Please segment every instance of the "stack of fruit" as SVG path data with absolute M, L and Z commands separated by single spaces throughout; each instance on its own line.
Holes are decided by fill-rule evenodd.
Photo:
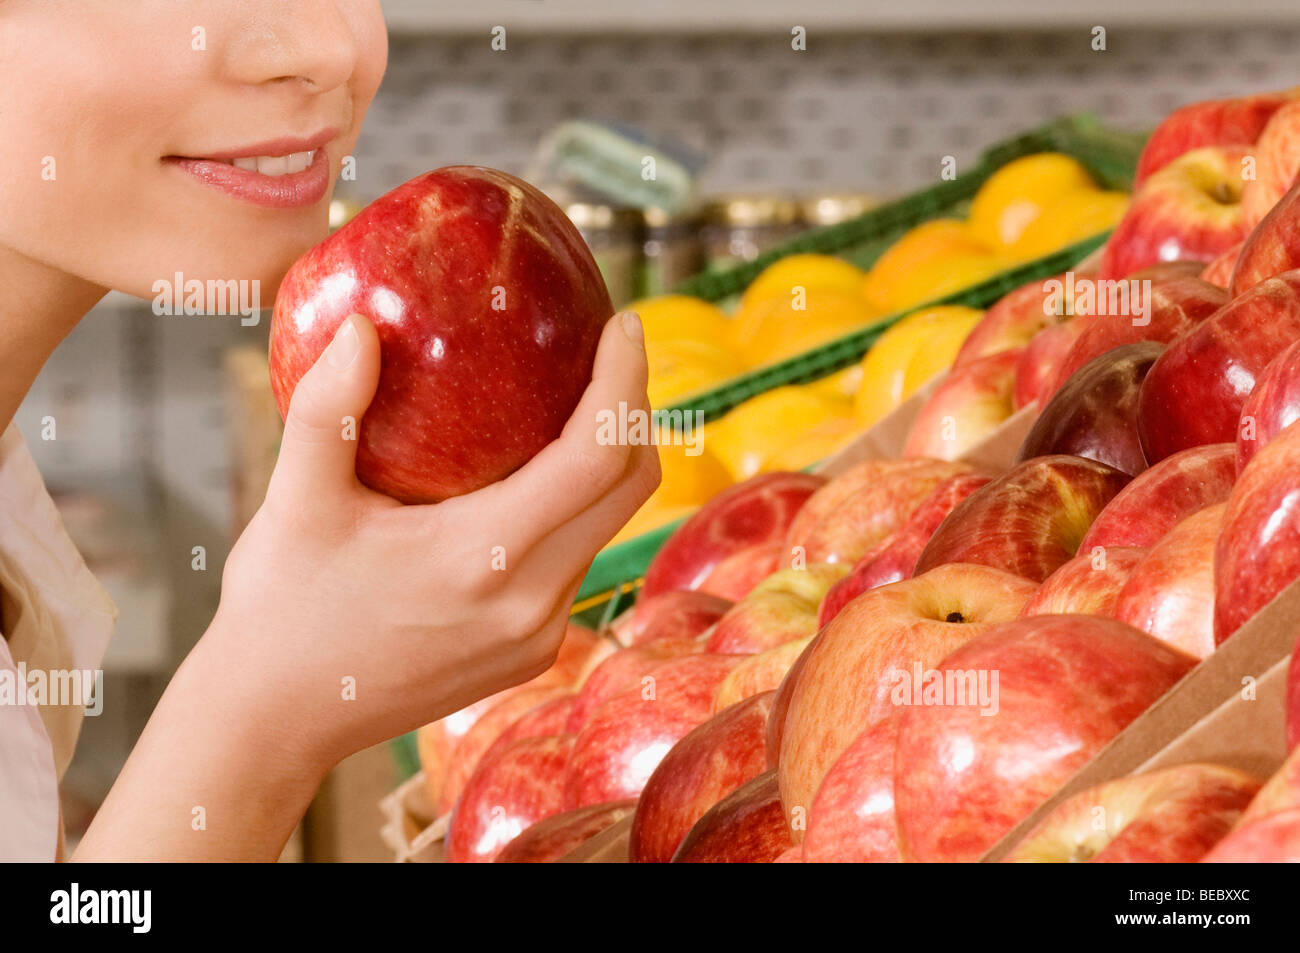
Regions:
M 1112 227 L 1127 207 L 1126 194 L 1100 190 L 1084 167 L 1070 156 L 1045 152 L 1012 161 L 988 179 L 973 198 L 969 220 L 943 219 L 926 222 L 905 233 L 865 273 L 847 261 L 821 254 L 793 254 L 771 265 L 747 288 L 733 317 L 702 300 L 676 294 L 632 303 L 646 327 L 651 406 L 663 407 L 747 372 L 809 351 L 878 320 L 982 281 L 1021 263 Z M 889 413 L 934 376 L 948 368 L 984 312 L 970 307 L 948 306 L 917 310 L 885 333 L 860 364 L 814 384 L 780 387 L 748 400 L 710 426 L 706 450 L 688 455 L 678 447 L 665 447 L 660 456 L 664 477 L 661 489 L 617 538 L 622 541 L 686 515 L 719 489 L 719 480 L 740 481 L 757 473 L 802 468 L 825 458 Z M 1011 413 L 1011 400 L 992 402 L 986 417 L 990 428 Z M 968 374 L 977 390 L 987 391 L 988 364 Z M 971 359 L 992 349 L 988 342 L 978 351 L 967 349 Z M 1021 312 L 1032 305 L 1026 298 L 1015 305 Z
M 555 859 L 582 839 L 630 813 L 629 857 L 645 861 L 976 860 L 1300 574 L 1300 108 L 1285 94 L 1192 106 L 1176 113 L 1157 131 L 1143 156 L 1143 183 L 1103 255 L 1100 275 L 1067 276 L 1082 293 L 1057 317 L 995 307 L 968 337 L 959 368 L 1012 353 L 1018 366 L 1043 334 L 1069 326 L 1068 347 L 1052 344 L 1048 366 L 1012 371 L 1042 410 L 1011 467 L 992 471 L 927 451 L 940 438 L 914 428 L 905 459 L 865 461 L 833 478 L 797 472 L 762 473 L 719 493 L 669 537 L 648 570 L 638 603 L 612 627 L 620 648 L 584 655 L 585 680 L 566 676 L 554 694 L 481 703 L 476 742 L 455 745 L 456 774 L 440 767 L 462 714 L 425 730 L 425 772 L 450 816 L 451 859 Z M 1293 655 L 1286 698 L 1291 758 L 1268 783 L 1217 765 L 1188 765 L 1116 782 L 1064 802 L 1010 853 L 1010 860 L 1300 860 L 1300 664 Z M 1099 307 L 1108 275 L 1149 280 L 1138 305 L 1119 312 Z M 1240 153 L 1252 153 L 1257 176 L 1241 189 L 1239 169 Z M 1097 804 L 1112 806 L 1103 830 L 1080 818 Z M 963 428 L 952 412 L 936 426 Z

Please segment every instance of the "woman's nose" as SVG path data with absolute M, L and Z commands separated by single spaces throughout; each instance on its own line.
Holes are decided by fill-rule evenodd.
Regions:
M 228 42 L 224 46 L 225 73 L 230 78 L 242 84 L 296 83 L 315 93 L 325 92 L 347 82 L 355 70 L 360 45 L 352 24 L 340 8 L 340 0 L 296 0 L 292 3 L 273 0 L 246 5 L 246 16 L 232 23 Z

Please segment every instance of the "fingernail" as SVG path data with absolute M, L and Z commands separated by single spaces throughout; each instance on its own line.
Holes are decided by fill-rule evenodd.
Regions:
M 344 370 L 353 363 L 359 352 L 359 337 L 353 322 L 349 316 L 336 333 L 326 352 L 326 357 L 330 366 L 337 370 Z
M 634 312 L 624 312 L 621 316 L 621 324 L 624 331 L 629 340 L 639 345 L 644 344 L 644 333 L 642 323 L 638 315 Z

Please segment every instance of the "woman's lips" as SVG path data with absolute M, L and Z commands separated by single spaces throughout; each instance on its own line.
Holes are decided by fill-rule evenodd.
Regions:
M 227 159 L 167 157 L 165 162 L 211 186 L 249 203 L 270 208 L 293 208 L 314 205 L 324 197 L 330 186 L 330 164 L 325 148 L 314 149 L 280 156 L 263 155 Z

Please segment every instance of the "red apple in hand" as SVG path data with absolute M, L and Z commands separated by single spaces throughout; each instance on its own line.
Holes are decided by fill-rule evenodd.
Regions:
M 934 532 L 956 505 L 977 489 L 991 481 L 992 477 L 971 471 L 950 477 L 933 490 L 902 527 L 874 547 L 854 567 L 850 575 L 836 582 L 824 596 L 819 611 L 818 626 L 822 627 L 829 623 L 846 604 L 862 592 L 911 577 L 917 559 Z
M 784 569 L 767 578 L 723 616 L 712 629 L 706 642 L 705 651 L 726 654 L 752 654 L 776 647 L 784 643 L 812 637 L 818 629 L 818 607 L 831 586 L 848 572 L 848 566 L 832 563 L 811 563 L 806 569 Z
M 876 863 L 899 861 L 893 796 L 894 788 L 894 764 L 900 708 L 871 725 L 850 744 L 829 769 L 818 788 L 808 818 L 803 844 L 802 861 L 811 863 L 832 862 Z
M 1237 473 L 1241 472 L 1260 447 L 1264 446 L 1294 421 L 1300 418 L 1300 340 L 1286 348 L 1268 364 L 1243 406 L 1237 431 L 1236 462 Z
M 1195 277 L 1182 276 L 1152 283 L 1149 295 L 1141 303 L 1139 315 L 1130 297 L 1129 310 L 1134 313 L 1113 313 L 1107 296 L 1106 313 L 1083 314 L 1073 322 L 1078 328 L 1077 336 L 1067 355 L 1060 362 L 1045 397 L 1050 397 L 1077 371 L 1091 360 L 1122 345 L 1145 341 L 1170 343 L 1219 310 L 1229 299 L 1225 290 Z M 1107 286 L 1093 285 L 1101 290 Z M 1123 305 L 1117 295 L 1117 305 Z
M 677 742 L 657 766 L 642 791 L 629 835 L 629 860 L 633 862 L 668 863 L 692 826 L 718 801 L 766 770 L 764 744 L 766 720 L 774 692 L 754 696 L 713 716 Z
M 610 697 L 588 719 L 576 739 L 566 770 L 563 807 L 570 809 L 639 795 L 655 768 L 677 741 L 712 716 L 713 701 L 718 684 L 742 659 L 738 656 L 702 654 L 666 662 L 650 670 L 632 687 Z
M 1184 863 L 1198 862 L 1212 847 L 1227 835 L 1259 787 L 1259 781 L 1246 773 L 1217 765 L 1192 763 L 1111 781 L 1082 792 L 1061 803 L 1003 858 L 1003 862 Z
M 1277 110 L 1295 95 L 1293 89 L 1241 97 L 1197 102 L 1181 107 L 1170 114 L 1151 134 L 1139 158 L 1134 187 L 1139 187 L 1154 173 L 1191 150 L 1206 146 L 1248 144 L 1253 143 L 1258 139 Z
M 1300 335 L 1300 270 L 1269 279 L 1234 299 L 1230 303 L 1171 344 L 1149 372 L 1143 384 L 1139 412 L 1139 429 L 1148 461 L 1154 463 L 1177 451 L 1200 445 L 1234 441 L 1242 407 L 1266 366 Z
M 599 335 L 614 310 L 596 264 L 577 230 L 559 207 L 527 183 L 497 170 L 457 165 L 421 175 L 377 200 L 292 265 L 278 292 L 270 330 L 271 387 L 283 416 L 299 379 L 316 361 L 349 313 L 364 314 L 378 330 L 383 359 L 378 389 L 359 426 L 356 469 L 364 484 L 406 503 L 428 503 L 472 491 L 509 475 L 559 435 L 589 382 Z
M 1259 450 L 1242 472 L 1230 496 L 1215 554 L 1215 643 L 1221 644 L 1300 575 L 1300 426 L 1292 425 L 1283 430 L 1271 443 Z
M 521 739 L 508 746 L 498 757 L 480 766 L 470 778 L 452 816 L 446 839 L 447 862 L 491 862 L 498 852 L 523 831 L 538 821 L 560 811 L 566 763 L 574 742 L 574 736 L 565 734 Z
M 559 861 L 588 840 L 634 812 L 637 802 L 631 798 L 619 801 L 594 805 L 553 815 L 533 824 L 512 840 L 496 855 L 495 863 L 550 863 Z
M 1181 520 L 1203 507 L 1226 501 L 1235 481 L 1234 448 L 1230 443 L 1194 447 L 1166 458 L 1142 473 L 1120 491 L 1102 510 L 1090 527 L 1079 546 L 1079 553 L 1085 555 L 1100 549 L 1109 550 L 1118 547 L 1151 548 Z
M 1270 278 L 1300 268 L 1300 182 L 1297 182 L 1280 200 L 1245 240 L 1239 253 L 1230 283 L 1230 292 L 1235 298 Z
M 724 559 L 751 546 L 776 542 L 784 537 L 796 514 L 813 493 L 827 482 L 823 477 L 805 473 L 777 472 L 755 476 L 718 494 L 674 532 L 659 550 L 646 572 L 642 598 L 673 589 L 697 589 Z
M 1057 455 L 1028 459 L 970 495 L 951 512 L 932 537 L 916 563 L 916 576 L 946 563 L 979 563 L 1040 583 L 1073 556 L 1093 519 L 1130 478 L 1107 465 L 1078 457 Z
M 728 600 L 702 591 L 690 590 L 670 590 L 639 599 L 624 623 L 621 618 L 615 622 L 613 629 L 620 642 L 625 645 L 640 645 L 662 639 L 677 640 L 697 637 L 726 614 L 733 604 Z
M 1054 571 L 1043 583 L 1023 608 L 1021 615 L 1066 614 L 1110 615 L 1118 596 L 1134 569 L 1146 554 L 1146 550 L 1127 547 L 1092 550 L 1080 548 L 1079 554 Z
M 753 779 L 716 804 L 692 826 L 672 860 L 677 863 L 773 863 L 791 848 L 774 772 L 769 771 Z
M 1180 522 L 1154 546 L 1134 569 L 1109 614 L 1199 659 L 1207 657 L 1214 649 L 1214 552 L 1226 504 L 1219 503 L 1197 511 Z
M 951 651 L 1003 621 L 1015 618 L 1036 587 L 1029 581 L 980 565 L 946 565 L 926 574 L 864 593 L 844 608 L 807 649 L 785 711 L 778 762 L 782 796 L 789 818 L 801 810 L 806 815 L 827 771 L 855 737 L 892 711 L 901 679 L 912 677 L 913 667 L 932 668 Z
M 1021 818 L 1049 796 L 1117 734 L 1192 668 L 1196 660 L 1121 622 L 1093 616 L 1041 615 L 1005 623 L 951 653 L 937 668 L 945 681 L 961 673 L 986 673 L 991 685 L 996 672 L 995 712 L 979 704 L 910 705 L 902 714 L 896 755 L 895 798 L 901 854 L 906 861 L 975 861 Z
M 1282 106 L 1272 116 L 1256 141 L 1252 151 L 1256 157 L 1256 176 L 1243 185 L 1242 205 L 1248 227 L 1255 228 L 1300 178 L 1300 102 L 1292 101 Z
M 1300 809 L 1292 809 L 1258 818 L 1232 832 L 1201 860 L 1205 863 L 1300 863 Z
M 1013 398 L 1016 369 L 1021 350 L 1000 352 L 974 360 L 959 368 L 952 369 L 925 402 L 914 420 L 903 450 L 903 456 L 909 458 L 925 457 L 943 460 L 956 460 L 985 438 L 1014 413 Z
M 1137 428 L 1138 401 L 1142 382 L 1165 346 L 1149 340 L 1120 346 L 1093 359 L 1078 370 L 1048 401 L 1023 442 L 1017 456 L 1018 461 L 1055 454 L 1067 454 L 1098 461 L 1133 477 L 1147 468 Z
M 1240 203 L 1244 160 L 1250 153 L 1241 145 L 1196 148 L 1169 163 L 1144 182 L 1105 246 L 1100 267 L 1101 279 L 1121 279 L 1157 262 L 1183 260 L 1209 262 L 1245 237 L 1247 231 Z

